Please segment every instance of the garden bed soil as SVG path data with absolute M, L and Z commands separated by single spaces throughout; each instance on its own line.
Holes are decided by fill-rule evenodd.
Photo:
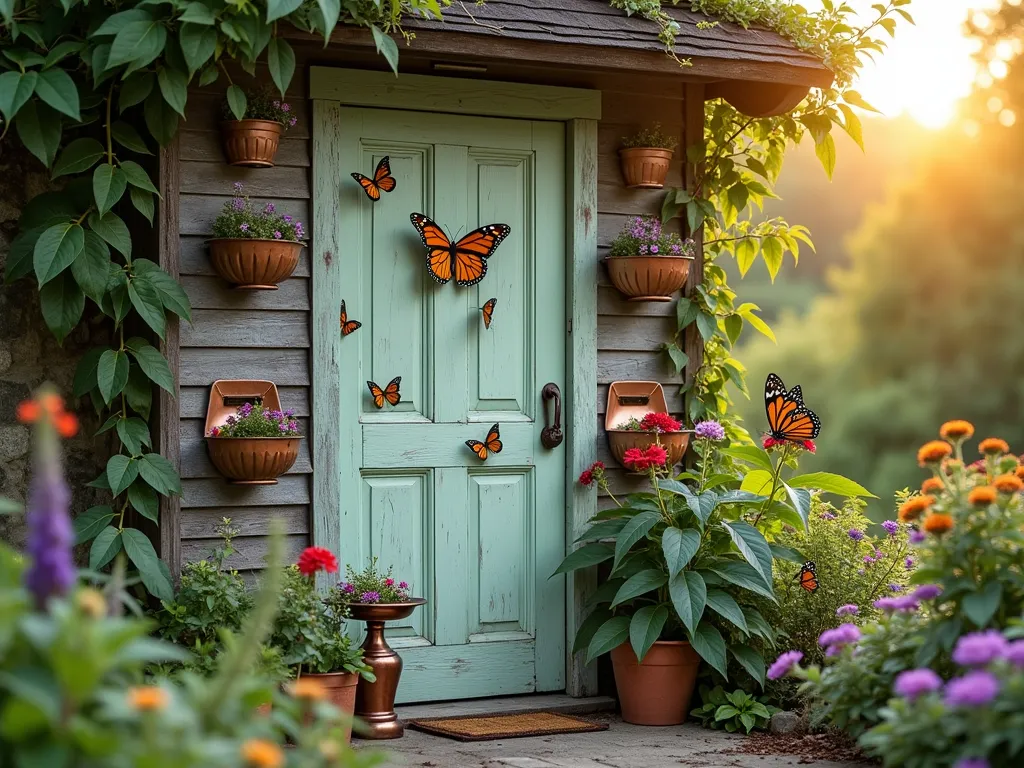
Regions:
M 793 755 L 803 758 L 798 764 L 812 764 L 819 761 L 850 762 L 861 763 L 865 765 L 879 765 L 877 761 L 867 757 L 854 741 L 840 731 L 830 731 L 825 733 L 807 734 L 787 734 L 753 733 L 738 746 L 726 751 L 735 754 L 750 754 L 762 756 L 783 755 Z

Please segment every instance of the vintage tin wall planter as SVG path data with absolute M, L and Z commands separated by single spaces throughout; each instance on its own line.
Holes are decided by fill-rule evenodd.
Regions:
M 620 165 L 626 186 L 630 188 L 655 189 L 663 189 L 674 151 L 669 149 L 641 147 L 619 149 Z
M 207 241 L 212 265 L 219 275 L 239 289 L 256 290 L 277 290 L 277 284 L 291 276 L 297 265 L 304 244 L 296 241 L 237 238 L 217 238 Z
M 647 381 L 617 381 L 609 386 L 606 409 L 605 428 L 611 453 L 622 467 L 624 454 L 630 448 L 646 449 L 656 442 L 668 452 L 668 465 L 672 466 L 682 460 L 689 443 L 691 433 L 687 431 L 655 433 L 620 429 L 633 418 L 640 419 L 649 412 L 669 414 L 663 387 L 660 383 Z
M 667 302 L 672 300 L 675 292 L 682 288 L 687 279 L 692 257 L 676 256 L 628 256 L 624 257 L 609 257 L 604 260 L 612 283 L 630 302 Z
M 266 167 L 273 167 L 276 154 L 285 127 L 282 123 L 271 120 L 246 119 L 240 120 L 222 121 L 221 128 L 225 154 L 229 165 L 255 168 Z

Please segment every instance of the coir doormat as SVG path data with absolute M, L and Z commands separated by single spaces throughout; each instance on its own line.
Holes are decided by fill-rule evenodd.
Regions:
M 482 716 L 468 716 L 449 718 L 430 718 L 409 720 L 408 727 L 432 734 L 466 742 L 572 733 L 593 732 L 608 730 L 608 724 L 598 723 L 567 715 L 548 712 Z

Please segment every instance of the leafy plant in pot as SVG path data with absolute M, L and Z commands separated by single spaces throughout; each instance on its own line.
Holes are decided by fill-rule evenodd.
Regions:
M 205 438 L 210 458 L 219 471 L 234 484 L 277 484 L 277 478 L 291 468 L 297 457 L 302 436 L 293 411 L 268 410 L 263 404 L 246 402 L 237 408 L 235 415 L 228 417 L 225 424 L 211 428 Z
M 605 262 L 612 284 L 631 302 L 667 302 L 672 300 L 672 295 L 684 285 L 693 259 L 694 245 L 692 240 L 684 240 L 677 234 L 666 230 L 657 218 L 649 216 L 638 216 L 629 220 L 611 244 L 609 255 Z
M 214 238 L 207 241 L 212 264 L 219 275 L 239 289 L 276 290 L 277 284 L 290 276 L 297 266 L 305 235 L 304 225 L 290 215 L 277 213 L 275 203 L 268 203 L 261 208 L 253 204 L 247 195 L 243 195 L 243 184 L 235 183 L 233 197 L 224 205 L 213 226 Z
M 276 97 L 272 90 L 264 88 L 248 93 L 235 84 L 228 88 L 223 108 L 223 119 L 221 126 L 225 152 L 230 165 L 256 168 L 261 167 L 273 167 L 281 136 L 298 122 L 289 104 Z
M 639 419 L 633 417 L 606 432 L 612 453 L 621 465 L 626 466 L 632 463 L 638 453 L 642 453 L 653 445 L 660 445 L 667 453 L 666 466 L 671 467 L 678 463 L 682 458 L 689 443 L 690 433 L 684 430 L 681 423 L 666 413 L 656 412 L 649 412 Z
M 619 151 L 621 169 L 627 187 L 663 189 L 677 142 L 679 141 L 663 132 L 659 123 L 654 123 L 651 127 L 643 129 L 630 136 L 623 138 L 622 147 Z

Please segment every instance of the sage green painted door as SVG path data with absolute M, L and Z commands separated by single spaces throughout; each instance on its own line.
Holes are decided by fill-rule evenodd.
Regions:
M 342 108 L 339 147 L 315 155 L 337 163 L 339 200 L 316 200 L 316 215 L 340 216 L 339 273 L 349 316 L 364 325 L 340 344 L 342 561 L 358 566 L 374 555 L 430 603 L 388 630 L 388 639 L 405 660 L 398 701 L 440 700 L 564 689 L 565 598 L 562 578 L 549 579 L 564 553 L 565 448 L 547 449 L 540 444 L 544 420 L 541 390 L 546 382 L 565 383 L 565 130 L 563 124 L 387 110 Z M 413 211 L 425 213 L 455 237 L 489 223 L 507 223 L 512 231 L 489 260 L 487 276 L 476 286 L 438 285 L 427 274 L 424 248 L 408 218 Z M 398 187 L 372 204 L 348 174 L 355 169 L 369 175 L 386 154 Z M 493 422 L 499 423 L 504 449 L 482 462 L 464 443 L 469 439 L 483 440 Z M 384 385 L 401 375 L 401 403 L 376 410 L 365 380 Z M 480 309 L 489 298 L 498 298 L 493 323 L 485 330 Z

